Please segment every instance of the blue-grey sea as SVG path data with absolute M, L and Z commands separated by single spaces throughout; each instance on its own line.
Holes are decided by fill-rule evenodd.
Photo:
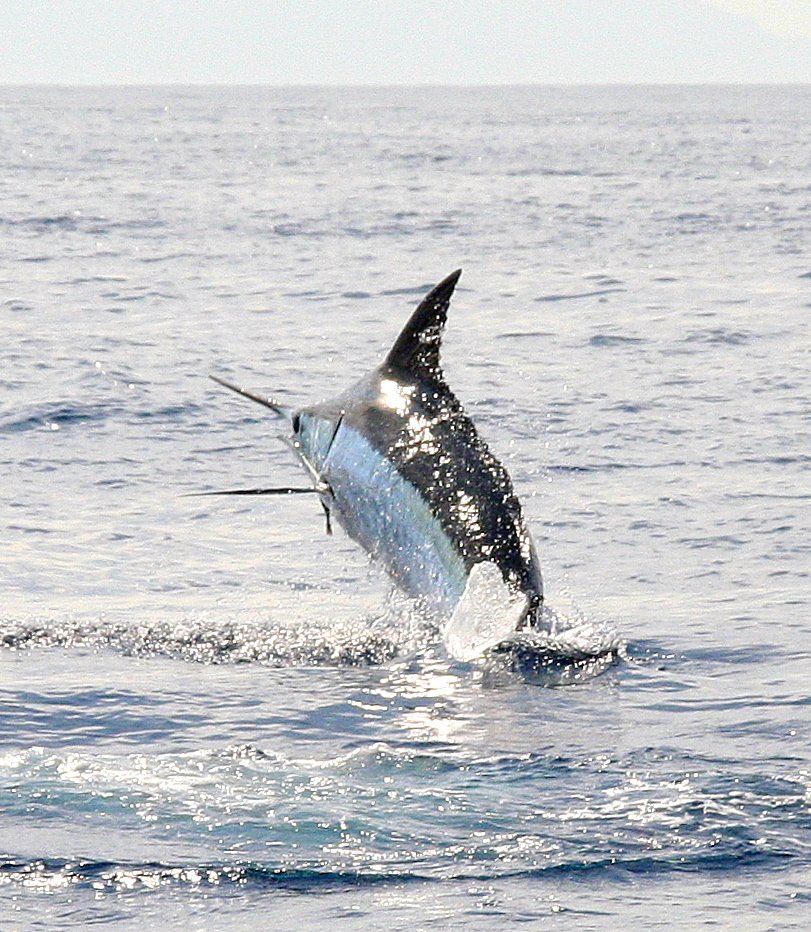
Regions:
M 5 929 L 295 929 L 337 926 L 354 929 L 641 928 L 809 929 L 811 907 L 811 87 L 410 88 L 0 88 L 0 928 Z M 536 671 L 449 660 L 437 630 L 339 530 L 330 538 L 313 498 L 191 498 L 197 490 L 306 483 L 271 414 L 212 383 L 210 372 L 297 405 L 337 393 L 379 361 L 425 290 L 461 265 L 443 350 L 447 379 L 512 475 L 542 560 L 549 611 L 582 642 L 619 644 L 616 663 Z

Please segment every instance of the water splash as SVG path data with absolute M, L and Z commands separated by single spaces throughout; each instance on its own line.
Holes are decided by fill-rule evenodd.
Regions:
M 256 663 L 276 667 L 299 666 L 363 666 L 380 664 L 398 655 L 401 645 L 364 619 L 337 622 L 331 625 L 317 624 L 280 625 L 260 619 L 237 619 L 215 620 L 202 613 L 175 620 L 153 620 L 130 623 L 99 618 L 90 620 L 73 618 L 21 620 L 7 619 L 0 621 L 0 646 L 14 650 L 37 648 L 71 648 L 112 649 L 127 655 L 139 657 L 167 657 L 188 662 L 211 664 L 238 663 Z
M 256 616 L 219 618 L 203 611 L 173 619 L 128 620 L 106 617 L 0 617 L 0 649 L 16 651 L 47 648 L 109 650 L 139 658 L 162 657 L 201 664 L 258 664 L 271 667 L 333 666 L 376 666 L 402 659 L 434 657 L 440 648 L 443 623 L 427 604 L 392 589 L 379 612 L 353 617 L 325 617 L 283 622 L 271 617 Z M 610 624 L 595 622 L 577 609 L 566 611 L 545 605 L 542 616 L 543 630 L 524 630 L 486 654 L 485 665 L 520 672 L 557 671 L 555 684 L 577 680 L 601 672 L 617 660 L 624 645 Z

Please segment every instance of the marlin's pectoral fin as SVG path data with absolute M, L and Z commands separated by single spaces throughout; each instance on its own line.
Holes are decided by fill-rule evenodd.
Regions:
M 512 592 L 505 582 L 497 565 L 491 562 L 482 562 L 472 567 L 464 592 L 444 632 L 443 638 L 448 653 L 457 660 L 468 661 L 475 659 L 514 634 L 527 611 L 528 599 L 524 594 Z
M 319 493 L 321 505 L 324 513 L 326 526 L 325 528 L 327 536 L 332 536 L 333 532 L 332 525 L 330 504 L 334 499 L 334 493 L 330 485 L 323 477 L 319 477 L 316 483 L 315 490 Z
M 330 507 L 322 501 L 321 503 L 325 515 L 326 527 L 326 534 L 331 537 L 333 533 L 332 527 Z

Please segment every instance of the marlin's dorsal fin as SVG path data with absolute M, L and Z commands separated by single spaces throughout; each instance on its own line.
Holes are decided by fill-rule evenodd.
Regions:
M 423 377 L 441 378 L 440 355 L 440 346 L 451 296 L 461 273 L 461 269 L 453 272 L 431 290 L 418 306 L 401 332 L 385 360 L 386 365 L 404 372 L 410 372 Z

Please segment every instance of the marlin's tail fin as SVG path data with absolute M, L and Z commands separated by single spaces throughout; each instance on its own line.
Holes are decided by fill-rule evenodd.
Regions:
M 470 661 L 512 636 L 516 631 L 526 615 L 529 603 L 525 594 L 512 592 L 505 582 L 498 567 L 493 562 L 482 562 L 472 568 L 463 594 L 444 632 L 444 643 L 449 654 L 457 660 Z

